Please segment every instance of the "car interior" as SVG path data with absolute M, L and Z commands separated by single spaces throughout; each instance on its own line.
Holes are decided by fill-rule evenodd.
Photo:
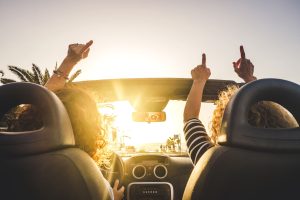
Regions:
M 291 112 L 299 124 L 299 108 L 300 89 L 299 85 L 288 81 L 276 79 L 262 79 L 248 84 L 241 88 L 237 94 L 231 99 L 225 111 L 222 122 L 221 133 L 219 145 L 211 148 L 201 158 L 193 170 L 185 189 L 183 199 L 287 199 L 292 199 L 298 196 L 297 182 L 300 177 L 299 168 L 300 164 L 299 155 L 299 141 L 300 137 L 299 132 L 299 127 L 293 128 L 271 129 L 253 127 L 249 125 L 247 120 L 249 107 L 259 101 L 266 100 L 276 102 L 283 106 Z
M 184 145 L 182 113 L 178 105 L 184 105 L 192 83 L 192 79 L 162 78 L 115 79 L 75 82 L 75 85 L 93 93 L 105 120 L 111 141 L 109 147 L 114 150 L 112 168 L 100 170 L 94 161 L 84 152 L 75 146 L 74 138 L 71 125 L 65 109 L 58 97 L 41 86 L 31 83 L 11 83 L 0 86 L 0 115 L 1 119 L 11 108 L 21 104 L 33 104 L 43 111 L 43 128 L 34 131 L 14 132 L 5 132 L 5 127 L 1 127 L 0 138 L 0 184 L 1 198 L 10 199 L 108 199 L 108 189 L 104 182 L 104 177 L 112 184 L 117 177 L 126 188 L 124 199 L 131 200 L 224 199 L 289 199 L 297 195 L 297 181 L 300 176 L 298 168 L 300 164 L 299 153 L 300 142 L 299 128 L 283 129 L 260 129 L 247 124 L 247 112 L 254 103 L 265 100 L 275 102 L 285 107 L 300 124 L 300 89 L 299 85 L 288 81 L 276 79 L 262 79 L 245 85 L 228 80 L 208 80 L 204 90 L 203 102 L 210 104 L 217 100 L 219 92 L 229 85 L 233 84 L 242 86 L 238 93 L 231 100 L 225 111 L 222 123 L 221 135 L 218 145 L 209 149 L 194 167 Z M 171 127 L 182 127 L 179 131 Z M 124 102 L 130 109 L 125 108 Z
M 23 132 L 1 132 L 0 137 L 0 170 L 1 182 L 0 180 L 1 199 L 87 199 L 108 199 L 108 189 L 104 183 L 104 177 L 88 154 L 75 147 L 75 141 L 70 121 L 67 113 L 62 103 L 54 93 L 50 92 L 45 88 L 36 84 L 28 83 L 14 83 L 4 85 L 0 87 L 0 104 L 1 102 L 0 114 L 1 118 L 9 109 L 21 104 L 31 104 L 35 105 L 42 111 L 44 126 L 39 130 Z

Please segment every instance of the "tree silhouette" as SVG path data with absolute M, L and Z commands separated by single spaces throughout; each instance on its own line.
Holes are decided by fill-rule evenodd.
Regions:
M 13 65 L 8 66 L 9 71 L 10 71 L 14 74 L 19 78 L 21 82 L 30 82 L 42 85 L 45 85 L 48 80 L 49 80 L 50 76 L 49 69 L 48 71 L 47 67 L 43 73 L 40 68 L 35 64 L 32 64 L 32 66 L 31 71 L 21 68 L 22 67 L 12 66 Z M 12 79 L 4 78 L 4 73 L 1 69 L 0 72 L 1 76 L 0 81 L 2 84 L 5 84 L 13 82 L 17 82 L 16 80 Z M 70 79 L 68 82 L 68 83 L 73 81 L 81 72 L 81 70 L 77 70 L 74 74 L 72 74 Z M 55 68 L 56 70 L 57 66 L 57 64 Z
M 167 150 L 172 151 L 170 152 L 175 152 L 179 151 L 180 153 L 181 149 L 181 141 L 178 134 L 177 136 L 176 133 L 173 137 L 169 137 L 166 142 L 166 146 Z
M 36 83 L 41 85 L 45 85 L 45 84 L 48 80 L 50 77 L 50 75 L 48 69 L 45 69 L 44 73 L 42 73 L 40 69 L 37 65 L 33 64 L 32 65 L 32 71 L 27 70 L 20 67 L 9 65 L 11 66 L 8 66 L 9 71 L 10 71 L 14 74 L 23 82 L 29 82 Z M 3 77 L 4 75 L 3 71 L 1 71 L 2 76 L 0 80 L 0 82 L 4 84 L 12 82 L 17 82 L 16 80 L 12 79 L 8 79 Z

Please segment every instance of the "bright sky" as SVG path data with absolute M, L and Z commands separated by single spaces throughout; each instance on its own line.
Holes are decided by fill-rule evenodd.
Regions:
M 187 1 L 181 0 L 122 0 L 118 1 L 90 0 L 85 1 L 65 0 L 0 0 L 0 69 L 6 71 L 6 77 L 14 77 L 7 70 L 7 65 L 13 65 L 31 68 L 31 62 L 36 64 L 43 69 L 46 67 L 52 70 L 56 62 L 60 63 L 66 54 L 69 43 L 84 43 L 93 38 L 94 42 L 89 57 L 78 65 L 83 71 L 78 80 L 124 77 L 190 77 L 190 70 L 201 62 L 201 53 L 206 51 L 208 64 L 211 68 L 212 74 L 211 78 L 239 80 L 232 71 L 232 61 L 239 58 L 239 45 L 244 44 L 247 57 L 255 64 L 255 75 L 260 78 L 267 77 L 273 77 L 286 79 L 300 83 L 300 67 L 298 63 L 300 52 L 300 1 L 294 0 L 228 0 L 224 1 L 202 0 Z

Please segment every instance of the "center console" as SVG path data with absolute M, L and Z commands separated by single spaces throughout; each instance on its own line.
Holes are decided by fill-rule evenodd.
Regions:
M 173 188 L 173 187 L 170 183 L 166 182 L 133 182 L 128 185 L 127 196 L 127 200 L 173 200 L 174 193 Z

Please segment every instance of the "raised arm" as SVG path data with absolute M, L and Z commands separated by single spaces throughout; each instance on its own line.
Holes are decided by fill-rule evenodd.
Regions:
M 240 46 L 240 50 L 241 58 L 240 58 L 235 62 L 233 62 L 233 66 L 234 70 L 240 78 L 242 78 L 245 82 L 246 83 L 253 81 L 257 79 L 253 74 L 254 74 L 254 66 L 249 59 L 246 59 L 245 52 L 243 46 Z
M 205 86 L 206 82 L 211 74 L 210 69 L 206 67 L 206 55 L 202 53 L 202 64 L 197 66 L 191 71 L 191 75 L 193 80 L 193 83 L 188 96 L 184 111 L 184 122 L 188 121 L 190 119 L 194 118 L 198 118 L 199 116 L 201 105 L 202 98 L 204 86 Z
M 91 39 L 88 43 L 84 44 L 70 44 L 68 49 L 68 53 L 67 55 L 61 64 L 58 69 L 53 71 L 53 74 L 45 85 L 49 90 L 54 91 L 61 89 L 65 86 L 66 80 L 68 80 L 68 77 L 71 71 L 76 64 L 81 60 L 87 57 L 90 49 L 90 46 L 94 43 Z

